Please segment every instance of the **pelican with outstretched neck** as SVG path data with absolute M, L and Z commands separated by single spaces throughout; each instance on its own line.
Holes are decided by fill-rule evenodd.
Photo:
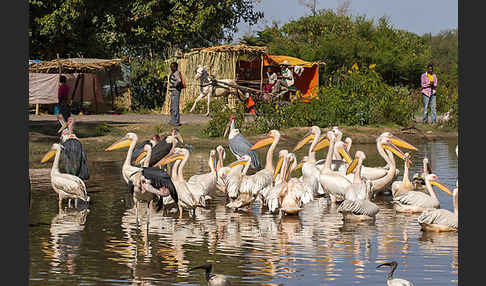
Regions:
M 402 181 L 394 181 L 391 186 L 392 196 L 398 196 L 407 192 L 410 191 L 414 190 L 414 186 L 410 180 L 409 177 L 409 169 L 411 166 L 410 155 L 407 151 L 405 154 L 404 170 L 403 177 Z
M 433 208 L 435 209 L 440 208 L 440 202 L 437 197 L 432 187 L 434 185 L 443 191 L 447 193 L 452 195 L 452 192 L 442 183 L 441 183 L 436 175 L 432 173 L 433 174 L 428 174 L 425 178 L 426 187 L 429 194 L 426 194 L 420 191 L 410 191 L 398 196 L 393 198 L 392 202 L 394 209 L 398 212 L 404 212 L 413 213 L 422 212 L 429 208 Z
M 220 274 L 215 274 L 211 273 L 212 271 L 212 264 L 207 264 L 200 266 L 189 269 L 189 271 L 191 271 L 199 269 L 204 269 L 205 271 L 205 278 L 208 283 L 209 286 L 229 286 L 231 285 L 229 281 L 224 275 Z
M 454 211 L 452 212 L 448 210 L 442 209 L 427 209 L 423 211 L 421 215 L 417 218 L 418 222 L 421 226 L 422 231 L 439 232 L 445 232 L 458 231 L 458 188 L 455 188 L 452 193 L 453 197 L 453 207 Z
M 413 286 L 413 284 L 407 280 L 399 278 L 393 278 L 393 274 L 396 269 L 398 265 L 399 264 L 395 261 L 391 261 L 393 262 L 389 262 L 381 264 L 376 267 L 377 269 L 383 266 L 390 266 L 391 268 L 390 272 L 388 273 L 387 280 L 387 285 L 390 286 Z
M 338 172 L 332 171 L 331 167 L 332 157 L 334 152 L 335 144 L 336 137 L 333 131 L 328 131 L 326 137 L 314 146 L 313 151 L 315 152 L 319 150 L 328 146 L 329 147 L 325 162 L 323 167 L 320 172 L 319 177 L 319 181 L 325 191 L 327 191 L 329 195 L 332 202 L 340 202 L 344 200 L 345 192 L 351 183 L 347 178 Z M 344 157 L 351 161 L 349 155 L 345 149 L 341 147 L 338 150 L 342 155 Z
M 345 195 L 345 199 L 338 208 L 338 210 L 343 216 L 343 221 L 374 221 L 377 213 L 379 212 L 379 207 L 370 200 L 373 193 L 371 181 L 361 178 L 361 170 L 362 164 L 366 157 L 363 151 L 357 151 L 355 157 L 355 158 L 348 168 L 349 173 L 355 166 L 353 183 L 349 187 Z
M 317 126 L 312 126 L 309 131 L 299 143 L 294 147 L 293 151 L 294 153 L 301 148 L 311 140 L 312 142 L 308 152 L 308 156 L 304 156 L 300 163 L 296 166 L 295 170 L 296 169 L 302 168 L 302 181 L 309 185 L 309 186 L 313 191 L 314 195 L 322 195 L 325 193 L 319 181 L 320 169 L 317 168 L 316 163 L 316 153 L 313 149 L 319 140 L 321 133 L 321 129 Z
M 49 152 L 42 158 L 41 163 L 45 163 L 54 156 L 54 162 L 52 166 L 51 173 L 51 184 L 54 190 L 58 195 L 58 203 L 59 209 L 62 209 L 62 200 L 66 198 L 70 200 L 73 199 L 75 200 L 75 206 L 77 206 L 77 200 L 79 199 L 89 203 L 90 198 L 87 193 L 85 184 L 84 184 L 83 180 L 73 175 L 69 174 L 60 173 L 59 169 L 59 165 L 60 155 L 62 147 L 60 144 L 54 143 Z

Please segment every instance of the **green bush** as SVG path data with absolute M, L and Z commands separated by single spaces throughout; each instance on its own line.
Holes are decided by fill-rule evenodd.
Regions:
M 407 87 L 392 87 L 386 84 L 378 73 L 372 69 L 364 68 L 360 71 L 356 64 L 352 69 L 339 69 L 331 78 L 328 85 L 320 88 L 318 96 L 310 102 L 297 101 L 274 103 L 276 102 L 261 103 L 257 104 L 258 119 L 252 124 L 244 127 L 247 132 L 260 134 L 265 133 L 272 129 L 278 129 L 292 127 L 316 125 L 322 127 L 337 125 L 358 126 L 391 122 L 401 125 L 407 125 L 413 117 L 416 107 L 416 101 L 412 100 L 412 94 Z
M 224 100 L 225 99 L 215 99 L 211 101 L 210 106 L 211 107 L 210 112 L 211 118 L 202 131 L 209 137 L 218 137 L 223 136 L 226 127 L 229 120 L 230 115 L 234 113 L 236 115 L 235 126 L 236 128 L 241 129 L 242 125 L 244 121 L 244 110 L 245 106 L 241 102 L 237 102 L 236 108 L 234 111 L 229 108 Z

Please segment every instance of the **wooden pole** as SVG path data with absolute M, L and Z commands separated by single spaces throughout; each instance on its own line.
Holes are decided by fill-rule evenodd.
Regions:
M 39 104 L 36 104 L 36 108 L 35 115 L 38 115 L 39 113 Z
M 131 90 L 129 86 L 128 89 L 128 110 L 131 111 Z M 115 85 L 115 96 L 117 96 L 118 95 L 116 83 L 116 79 L 114 83 Z M 130 57 L 128 57 L 128 61 L 130 66 L 130 74 L 131 72 Z
M 80 101 L 81 101 L 80 105 L 80 109 L 81 113 L 83 110 L 84 94 L 84 73 L 79 74 L 82 76 L 82 83 L 80 89 L 81 87 Z
M 95 102 L 95 112 L 98 113 L 98 106 L 96 96 L 96 74 L 94 74 L 93 79 L 93 99 Z
M 114 111 L 114 100 L 113 85 L 112 77 L 111 68 L 109 71 L 110 90 L 110 92 L 112 99 L 112 111 Z

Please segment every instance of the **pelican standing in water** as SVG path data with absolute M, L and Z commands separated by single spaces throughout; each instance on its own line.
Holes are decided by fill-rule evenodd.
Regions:
M 188 181 L 190 183 L 197 183 L 201 184 L 206 193 L 211 194 L 215 192 L 217 181 L 217 165 L 216 150 L 210 150 L 208 162 L 208 164 L 210 168 L 210 173 L 200 174 L 191 176 Z
M 162 206 L 165 198 L 170 197 L 177 205 L 178 199 L 177 193 L 170 176 L 165 171 L 158 168 L 148 166 L 151 160 L 152 148 L 150 144 L 146 144 L 144 147 L 144 151 L 136 158 L 135 163 L 137 164 L 144 158 L 145 158 L 140 176 L 141 190 L 143 192 L 149 192 L 153 194 L 157 197 L 158 201 L 159 208 L 157 210 Z M 147 222 L 149 221 L 150 213 L 147 207 Z
M 142 184 L 141 179 L 142 168 L 136 167 L 131 165 L 131 158 L 138 139 L 138 136 L 134 133 L 129 132 L 121 139 L 111 145 L 104 150 L 106 151 L 110 151 L 128 147 L 129 148 L 127 153 L 126 158 L 122 166 L 122 176 L 125 181 L 128 185 L 129 189 L 128 189 L 134 201 L 136 213 L 136 222 L 137 228 L 139 225 L 138 206 L 139 202 L 147 202 L 147 214 L 149 211 L 149 202 L 156 198 L 155 194 L 142 190 L 141 185 Z
M 248 185 L 254 183 L 251 181 L 253 176 L 248 176 L 247 172 L 251 163 L 251 157 L 247 155 L 244 155 L 241 160 L 235 162 L 230 165 L 231 168 L 238 164 L 243 164 L 244 166 L 240 176 L 235 176 L 228 178 L 228 194 L 231 201 L 226 206 L 230 208 L 237 209 L 247 206 L 249 210 L 251 205 L 259 194 L 258 190 L 251 189 Z
M 432 208 L 440 208 L 440 203 L 432 187 L 433 184 L 443 191 L 447 193 L 452 195 L 452 192 L 442 183 L 438 179 L 437 175 L 433 174 L 428 174 L 425 178 L 426 187 L 429 193 L 430 194 L 426 194 L 420 191 L 409 191 L 401 195 L 397 196 L 393 198 L 392 202 L 394 209 L 398 212 L 404 212 L 413 213 L 422 212 L 427 209 Z
M 344 221 L 361 221 L 370 220 L 374 221 L 377 213 L 379 212 L 379 207 L 369 200 L 373 193 L 371 181 L 361 178 L 361 171 L 362 163 L 366 157 L 364 152 L 360 151 L 356 151 L 355 160 L 349 165 L 347 172 L 350 173 L 355 167 L 353 183 L 348 188 L 345 194 L 345 199 L 338 208 L 338 212 L 342 213 Z
M 387 281 L 387 285 L 390 286 L 413 286 L 413 284 L 407 280 L 399 278 L 393 278 L 393 274 L 396 269 L 398 264 L 396 261 L 391 261 L 393 262 L 389 262 L 378 265 L 376 268 L 379 268 L 383 266 L 390 266 L 391 268 L 390 272 L 388 274 Z
M 205 274 L 206 282 L 207 280 L 209 286 L 229 286 L 231 285 L 229 281 L 224 275 L 218 274 L 212 274 L 212 264 L 206 264 L 201 266 L 200 266 L 189 269 L 189 271 L 192 271 L 198 269 L 203 269 L 205 270 Z
M 260 159 L 259 161 L 258 155 L 255 150 L 249 149 L 252 145 L 240 132 L 234 125 L 236 116 L 234 113 L 230 117 L 224 133 L 224 138 L 228 133 L 228 128 L 230 131 L 228 137 L 228 142 L 230 150 L 239 161 L 244 155 L 248 155 L 251 157 L 252 161 L 251 167 L 257 170 L 261 169 Z
M 280 210 L 283 214 L 290 215 L 298 214 L 302 210 L 302 206 L 308 203 L 313 200 L 313 195 L 314 191 L 309 184 L 305 183 L 297 178 L 293 178 L 289 179 L 290 173 L 296 168 L 297 164 L 295 154 L 289 153 L 287 156 L 288 158 L 284 173 L 283 175 L 284 185 L 279 194 L 279 202 Z
M 398 196 L 412 190 L 414 190 L 414 186 L 410 180 L 409 177 L 409 169 L 411 165 L 410 156 L 411 155 L 407 152 L 405 155 L 404 170 L 403 177 L 402 181 L 395 181 L 393 182 L 391 187 L 392 195 L 393 197 Z
M 326 157 L 326 161 L 323 167 L 320 172 L 319 177 L 319 181 L 325 191 L 329 193 L 330 198 L 332 202 L 340 202 L 344 200 L 345 192 L 347 188 L 351 183 L 347 178 L 338 172 L 332 171 L 331 167 L 332 157 L 334 152 L 335 144 L 336 137 L 333 131 L 328 131 L 326 137 L 318 143 L 316 145 L 313 149 L 314 152 L 326 147 L 329 146 L 328 152 Z M 351 161 L 349 155 L 345 149 L 341 147 L 338 150 L 344 158 L 348 158 L 349 161 Z
M 278 208 L 278 195 L 283 187 L 282 182 L 283 184 L 283 177 L 282 172 L 287 161 L 288 150 L 284 149 L 279 151 L 279 160 L 275 168 L 274 173 L 272 179 L 272 183 L 261 191 L 259 195 L 263 206 L 267 206 L 270 211 L 273 212 Z
M 79 199 L 89 203 L 90 198 L 87 193 L 85 184 L 82 179 L 70 174 L 60 173 L 59 168 L 59 162 L 61 150 L 63 148 L 60 144 L 54 143 L 49 152 L 42 158 L 41 163 L 45 163 L 54 156 L 54 162 L 52 166 L 51 173 L 51 183 L 54 190 L 58 195 L 58 205 L 60 210 L 62 207 L 62 200 L 66 198 L 70 200 L 75 198 L 75 207 L 77 207 L 77 200 Z
M 308 156 L 304 156 L 301 162 L 297 165 L 295 169 L 302 168 L 302 181 L 309 185 L 310 188 L 312 188 L 314 195 L 323 195 L 324 191 L 319 181 L 320 169 L 317 168 L 316 163 L 316 152 L 312 150 L 317 143 L 319 139 L 321 132 L 320 128 L 317 126 L 312 126 L 309 131 L 299 143 L 294 147 L 293 151 L 294 153 L 311 140 L 313 140 L 309 149 Z

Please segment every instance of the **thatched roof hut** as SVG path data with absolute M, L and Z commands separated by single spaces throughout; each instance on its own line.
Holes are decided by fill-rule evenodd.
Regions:
M 84 58 L 69 58 L 67 59 L 58 59 L 47 61 L 35 62 L 29 65 L 29 72 L 36 73 L 90 73 L 103 71 L 107 71 L 119 66 L 124 60 L 120 59 L 106 59 Z
M 254 84 L 261 85 L 262 77 L 261 73 L 251 73 L 243 74 L 241 65 L 250 65 L 257 66 L 259 71 L 263 66 L 264 56 L 267 52 L 266 47 L 253 46 L 249 46 L 242 44 L 236 45 L 227 45 L 193 49 L 189 52 L 180 57 L 174 58 L 167 60 L 168 63 L 176 61 L 179 66 L 179 70 L 184 78 L 187 88 L 183 89 L 181 93 L 180 104 L 182 110 L 186 103 L 191 102 L 199 95 L 200 90 L 199 83 L 194 78 L 198 65 L 203 65 L 207 67 L 210 74 L 215 76 L 218 79 L 228 79 L 243 80 L 247 82 L 253 82 Z M 163 113 L 170 114 L 170 96 L 167 94 L 163 109 Z M 230 105 L 235 103 L 235 96 L 230 99 Z M 199 104 L 205 104 L 200 102 Z

